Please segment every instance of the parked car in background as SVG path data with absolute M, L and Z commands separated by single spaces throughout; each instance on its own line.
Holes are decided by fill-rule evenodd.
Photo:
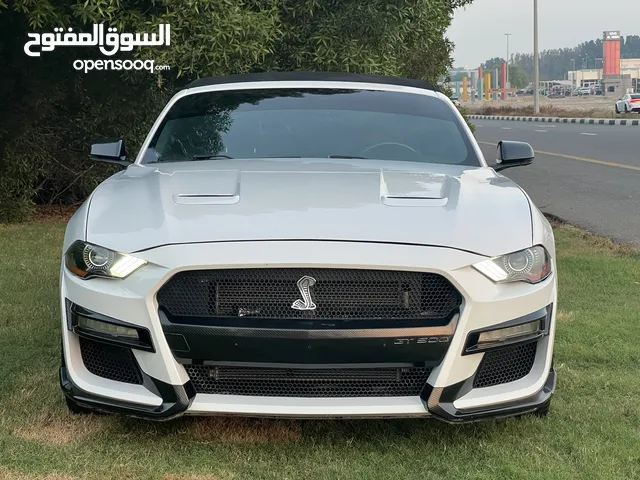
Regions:
M 578 89 L 578 95 L 591 95 L 592 93 L 592 88 L 590 87 L 582 87 Z
M 500 172 L 533 163 L 534 151 L 526 142 L 499 141 L 494 162 L 488 163 L 463 117 L 446 95 L 422 81 L 356 74 L 281 72 L 201 79 L 178 91 L 161 113 L 135 157 L 128 156 L 123 141 L 93 144 L 91 158 L 126 168 L 100 184 L 67 225 L 61 262 L 60 291 L 62 348 L 60 381 L 71 412 L 108 411 L 151 419 L 218 414 L 277 417 L 433 417 L 452 423 L 527 414 L 546 415 L 557 383 L 553 360 L 557 304 L 557 282 L 554 235 L 550 224 L 523 189 Z
M 633 93 L 624 95 L 617 101 L 615 105 L 615 109 L 616 113 L 629 113 L 633 112 L 640 113 L 640 93 Z

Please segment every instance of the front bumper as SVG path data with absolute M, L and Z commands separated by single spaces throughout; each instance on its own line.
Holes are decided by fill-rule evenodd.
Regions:
M 66 395 L 81 406 L 149 419 L 164 420 L 184 415 L 230 415 L 307 418 L 358 418 L 433 417 L 450 422 L 467 422 L 531 412 L 548 402 L 555 389 L 555 373 L 552 362 L 555 327 L 556 282 L 555 275 L 538 285 L 518 284 L 495 285 L 469 266 L 483 257 L 453 250 L 426 247 L 378 245 L 360 245 L 320 242 L 316 253 L 309 260 L 309 241 L 298 247 L 290 242 L 261 242 L 260 248 L 245 244 L 196 245 L 163 247 L 139 255 L 152 263 L 124 281 L 97 279 L 83 281 L 61 268 L 61 294 L 63 309 L 63 364 L 60 374 L 61 387 Z M 288 397 L 197 393 L 184 365 L 167 340 L 156 300 L 156 292 L 172 275 L 181 270 L 212 268 L 250 268 L 266 265 L 275 267 L 294 266 L 319 266 L 431 271 L 447 277 L 463 295 L 464 301 L 447 349 L 433 366 L 424 389 L 416 396 L 327 398 Z M 80 351 L 79 337 L 70 327 L 67 299 L 77 305 L 100 314 L 148 329 L 155 351 L 132 350 L 141 378 L 139 384 L 129 384 L 103 378 L 87 370 Z M 548 334 L 536 341 L 536 356 L 529 373 L 515 381 L 474 389 L 474 380 L 486 353 L 463 355 L 467 333 L 529 315 L 547 307 L 551 308 Z M 423 267 L 415 265 L 415 258 L 422 258 Z

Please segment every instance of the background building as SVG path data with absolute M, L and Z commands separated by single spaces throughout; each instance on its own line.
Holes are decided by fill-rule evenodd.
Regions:
M 621 37 L 619 31 L 604 31 L 603 36 L 603 56 L 601 69 L 586 69 L 570 71 L 567 78 L 575 88 L 598 85 L 602 85 L 604 95 L 618 97 L 628 93 L 637 91 L 640 84 L 640 59 L 621 59 Z

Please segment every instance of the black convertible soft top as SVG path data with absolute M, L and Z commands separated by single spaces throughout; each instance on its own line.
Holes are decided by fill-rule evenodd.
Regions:
M 250 82 L 273 81 L 320 81 L 383 84 L 403 86 L 423 89 L 440 92 L 440 89 L 426 82 L 419 80 L 379 75 L 332 72 L 265 72 L 261 73 L 240 74 L 214 77 L 208 77 L 196 80 L 187 85 L 185 88 L 189 88 L 230 83 Z

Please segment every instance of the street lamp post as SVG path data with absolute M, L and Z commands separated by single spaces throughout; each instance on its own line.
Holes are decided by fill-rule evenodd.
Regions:
M 509 79 L 509 64 L 510 60 L 509 53 L 509 37 L 513 34 L 509 33 L 505 33 L 506 38 L 507 42 L 507 48 L 506 69 L 506 83 L 505 88 L 510 88 Z
M 539 59 L 538 36 L 538 0 L 534 0 L 534 114 L 540 114 L 539 95 Z

